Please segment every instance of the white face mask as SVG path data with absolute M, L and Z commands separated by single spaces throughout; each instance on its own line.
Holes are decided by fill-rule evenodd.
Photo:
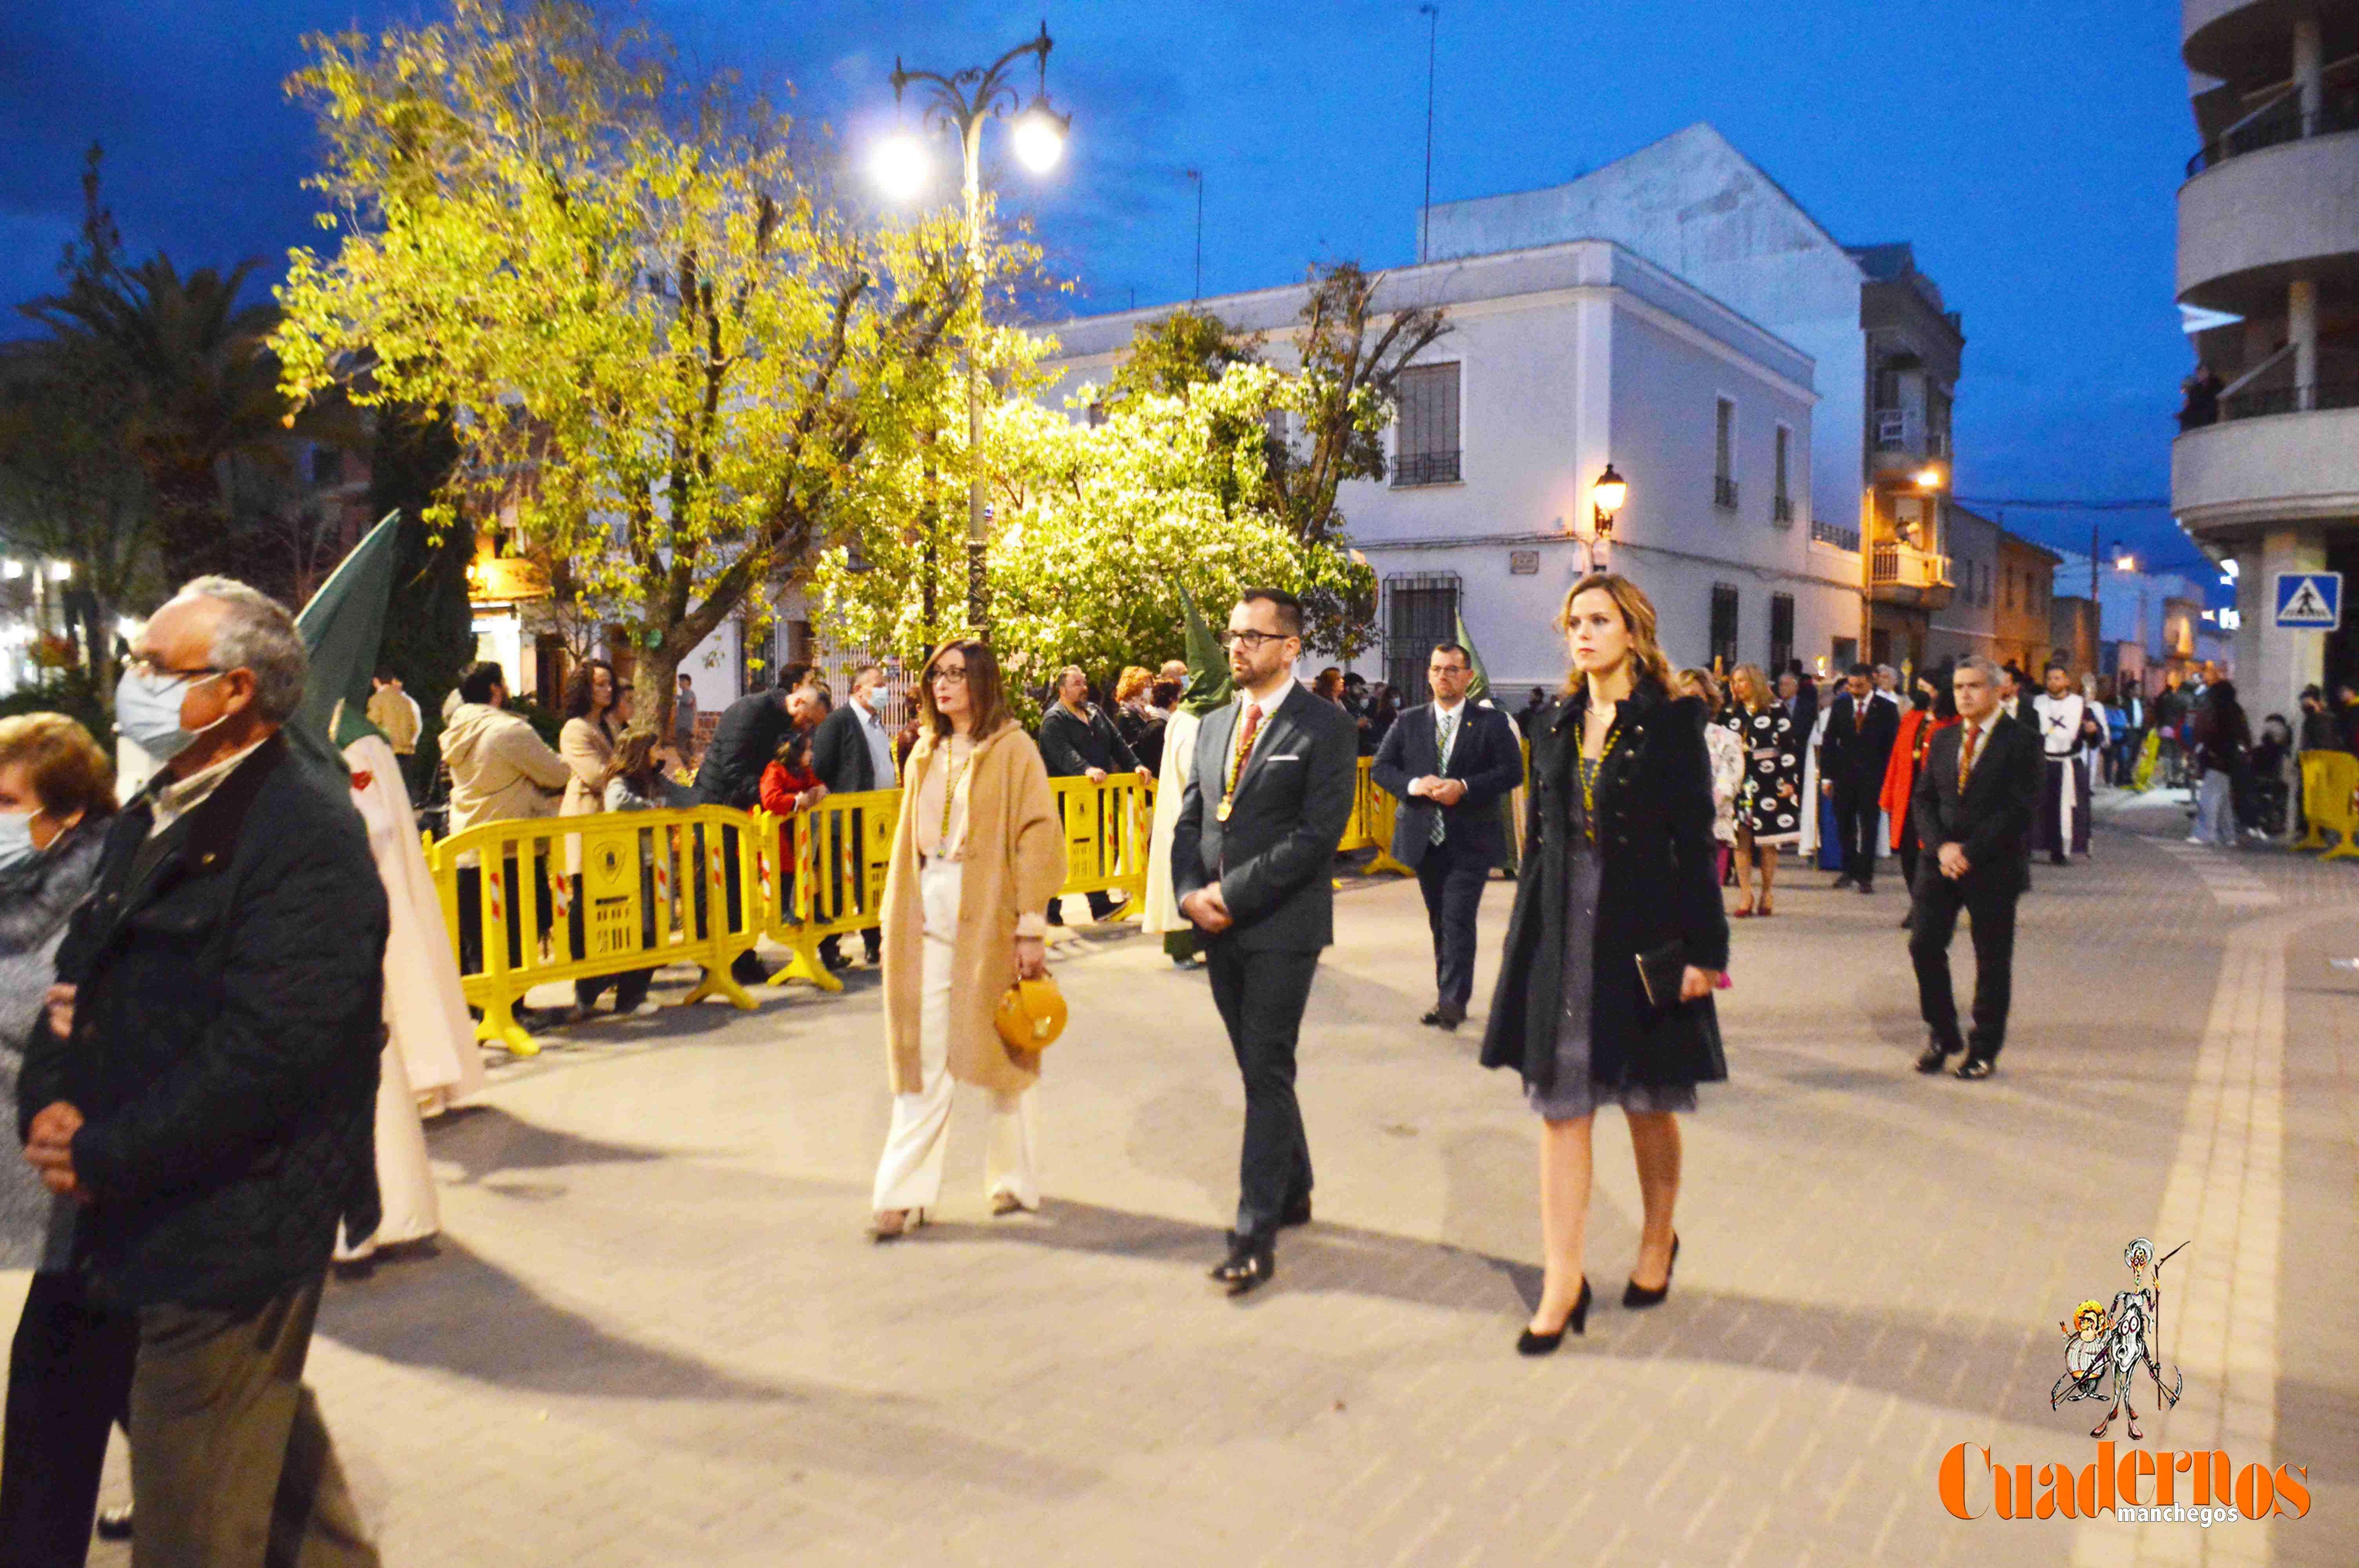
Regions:
M 181 727 L 179 715 L 185 694 L 190 686 L 218 678 L 220 671 L 201 676 L 158 675 L 128 667 L 121 677 L 116 695 L 116 726 L 119 732 L 159 762 L 171 760 L 201 735 L 226 719 L 227 714 L 194 732 Z
M 10 871 L 31 861 L 42 852 L 36 845 L 32 830 L 33 818 L 38 813 L 11 813 L 0 816 L 0 871 Z

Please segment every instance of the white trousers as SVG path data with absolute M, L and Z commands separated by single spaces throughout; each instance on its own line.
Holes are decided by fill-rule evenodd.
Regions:
M 921 1089 L 895 1097 L 890 1129 L 875 1178 L 872 1207 L 878 1212 L 934 1207 L 939 1195 L 955 1081 L 947 1068 L 952 981 L 953 948 L 962 882 L 962 864 L 935 860 L 922 869 L 919 888 L 923 924 L 919 1045 Z M 1027 1209 L 1038 1208 L 1037 1084 L 1017 1094 L 992 1092 L 984 1173 L 987 1195 L 1009 1193 Z
M 2191 838 L 2196 841 L 2222 848 L 2237 848 L 2239 837 L 2233 806 L 2232 780 L 2228 774 L 2215 769 L 2204 773 L 2198 787 L 2198 812 Z

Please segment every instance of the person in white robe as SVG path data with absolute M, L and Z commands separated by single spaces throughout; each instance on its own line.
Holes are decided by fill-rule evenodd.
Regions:
M 2045 670 L 2045 690 L 2029 703 L 2030 715 L 2044 747 L 2046 775 L 2038 810 L 2036 850 L 2045 852 L 2052 864 L 2066 865 L 2069 855 L 2088 853 L 2090 775 L 2084 753 L 2083 721 L 2089 704 L 2073 687 L 2067 669 L 2060 663 L 2050 663 Z

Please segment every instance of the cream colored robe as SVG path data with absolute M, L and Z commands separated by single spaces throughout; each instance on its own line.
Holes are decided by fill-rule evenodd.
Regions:
M 1150 935 L 1193 928 L 1179 910 L 1171 868 L 1171 850 L 1182 798 L 1192 775 L 1197 738 L 1202 721 L 1200 715 L 1175 708 L 1167 722 L 1151 832 L 1149 860 L 1140 928 Z
M 1014 943 L 1019 916 L 1042 914 L 1066 876 L 1063 836 L 1044 763 L 1031 737 L 1011 722 L 978 744 L 952 800 L 951 853 L 964 861 L 962 905 L 954 948 L 949 1070 L 957 1080 L 1004 1092 L 1021 1092 L 1038 1077 L 1038 1053 L 1014 1053 L 996 1033 L 994 1011 L 1016 978 Z M 933 735 L 919 739 L 903 773 L 901 806 L 884 892 L 882 956 L 887 1054 L 892 1089 L 897 1095 L 920 1092 L 919 1024 L 924 934 L 919 884 L 916 809 L 929 771 L 942 762 Z

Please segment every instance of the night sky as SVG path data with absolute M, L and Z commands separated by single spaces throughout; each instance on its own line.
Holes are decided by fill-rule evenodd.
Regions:
M 1958 492 L 1965 498 L 2136 499 L 2166 497 L 2178 384 L 2192 364 L 2173 303 L 2174 194 L 2195 144 L 2173 6 L 2145 0 L 1988 0 L 1975 5 L 1814 0 L 1790 6 L 1668 0 L 1552 4 L 1445 0 L 1440 16 L 1432 189 L 1438 201 L 1560 183 L 1699 119 L 1711 121 L 1847 243 L 1910 240 L 1969 336 L 1957 405 Z M 1425 151 L 1427 21 L 1414 4 L 1095 0 L 1049 5 L 1050 95 L 1076 118 L 1070 157 L 1046 183 L 1003 164 L 1003 199 L 1036 218 L 1053 268 L 1076 281 L 1081 313 L 1188 299 L 1196 235 L 1191 166 L 1204 171 L 1203 286 L 1206 295 L 1291 282 L 1313 261 L 1352 257 L 1375 267 L 1412 261 Z M 433 14 L 414 0 L 0 0 L 0 297 L 17 301 L 47 290 L 79 216 L 79 157 L 94 138 L 108 148 L 108 198 L 135 255 L 165 249 L 182 268 L 260 256 L 273 279 L 287 248 L 310 239 L 311 127 L 281 91 L 305 31 Z M 894 114 L 886 79 L 895 59 L 941 70 L 986 60 L 1032 34 L 1045 9 L 909 0 L 670 0 L 640 8 L 678 43 L 684 69 L 731 68 L 790 106 L 826 156 L 853 159 Z M 2160 509 L 2100 517 L 2103 540 L 2123 539 L 2154 565 L 2199 570 L 2201 559 Z M 2006 508 L 2008 527 L 2085 551 L 2090 515 Z

